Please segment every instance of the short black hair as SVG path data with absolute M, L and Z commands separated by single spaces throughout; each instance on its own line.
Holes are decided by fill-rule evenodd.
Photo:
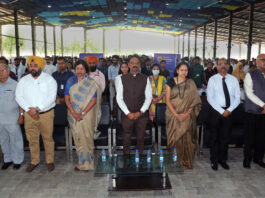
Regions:
M 17 57 L 13 60 L 16 61 L 16 60 L 20 61 L 20 58 Z
M 82 64 L 85 69 L 87 74 L 89 74 L 89 70 L 87 62 L 81 59 L 77 61 L 76 60 L 74 67 L 75 69 L 76 67 L 76 66 L 81 64 L 81 66 Z
M 150 62 L 152 60 L 149 58 L 150 57 L 146 58 L 145 62 Z
M 4 60 L 8 66 L 8 61 L 3 55 L 2 57 L 1 55 L 0 60 Z
M 178 76 L 177 70 L 183 65 L 186 65 L 188 69 L 188 73 L 187 78 L 191 78 L 191 73 L 189 64 L 185 62 L 181 62 L 179 63 L 178 63 L 174 71 L 174 76 Z
M 201 60 L 199 56 L 195 56 L 194 59 L 195 60 Z
M 139 61 L 140 63 L 140 59 L 139 55 L 135 54 L 133 55 L 131 55 L 128 60 L 129 63 L 132 58 L 137 58 Z
M 115 58 L 119 60 L 119 56 L 117 55 L 113 55 L 112 58 L 113 60 Z
M 160 64 L 162 63 L 166 63 L 166 60 L 162 60 L 161 59 Z
M 58 56 L 57 61 L 59 60 L 63 60 L 66 64 L 66 60 L 65 57 L 59 57 Z

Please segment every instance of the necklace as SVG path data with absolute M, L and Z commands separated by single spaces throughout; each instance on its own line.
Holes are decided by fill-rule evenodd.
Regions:
M 183 94 L 181 97 L 180 88 L 180 84 L 178 82 L 178 76 L 177 78 L 177 83 L 179 95 L 180 99 L 183 99 L 185 94 L 186 86 L 186 80 L 184 80 L 185 86 L 184 84 L 184 89 Z

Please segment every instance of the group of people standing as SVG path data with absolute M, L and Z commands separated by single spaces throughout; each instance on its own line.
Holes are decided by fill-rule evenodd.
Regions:
M 44 143 L 46 164 L 48 171 L 54 170 L 54 142 L 52 137 L 53 129 L 54 109 L 55 105 L 65 103 L 68 109 L 68 119 L 70 130 L 73 135 L 78 157 L 78 163 L 74 170 L 79 171 L 94 170 L 94 138 L 101 115 L 100 107 L 106 84 L 109 83 L 110 105 L 112 113 L 115 105 L 115 95 L 118 106 L 122 112 L 123 143 L 125 155 L 130 153 L 131 136 L 135 128 L 137 135 L 137 148 L 141 154 L 144 149 L 144 138 L 145 130 L 148 119 L 155 120 L 156 103 L 166 103 L 167 107 L 166 114 L 166 129 L 169 151 L 177 149 L 178 159 L 184 168 L 193 168 L 193 161 L 196 148 L 195 132 L 196 126 L 196 119 L 201 109 L 201 101 L 198 91 L 204 78 L 200 75 L 201 67 L 191 67 L 185 62 L 180 62 L 176 67 L 174 77 L 170 78 L 169 73 L 166 69 L 166 60 L 161 61 L 160 65 L 155 63 L 152 66 L 150 58 L 145 59 L 146 64 L 142 65 L 142 58 L 137 55 L 128 56 L 127 62 L 119 62 L 119 56 L 113 56 L 112 63 L 105 72 L 101 66 L 103 59 L 99 60 L 100 65 L 97 69 L 98 57 L 88 57 L 84 60 L 76 60 L 73 72 L 66 69 L 66 62 L 64 58 L 58 58 L 57 63 L 58 69 L 48 73 L 55 68 L 46 68 L 44 59 L 34 56 L 28 59 L 27 75 L 20 77 L 18 83 L 11 79 L 8 64 L 0 62 L 0 89 L 1 93 L 0 108 L 0 141 L 4 157 L 4 163 L 1 169 L 6 169 L 14 162 L 14 169 L 18 169 L 23 161 L 23 142 L 19 125 L 24 123 L 25 130 L 31 153 L 31 162 L 26 169 L 29 173 L 34 170 L 40 162 L 39 136 L 41 135 Z M 234 75 L 228 74 L 230 66 L 225 58 L 218 60 L 216 68 L 217 72 L 207 80 L 207 100 L 210 106 L 209 117 L 211 144 L 210 153 L 211 166 L 213 170 L 218 170 L 218 163 L 225 169 L 230 169 L 227 163 L 228 155 L 228 141 L 232 123 L 231 115 L 240 102 L 240 81 L 238 77 L 242 77 L 239 66 Z M 264 150 L 265 97 L 264 93 L 265 81 L 265 54 L 260 54 L 257 59 L 257 69 L 251 71 L 244 76 L 244 84 L 246 95 L 245 109 L 247 113 L 245 131 L 244 160 L 243 167 L 250 168 L 251 160 L 265 168 L 263 160 Z

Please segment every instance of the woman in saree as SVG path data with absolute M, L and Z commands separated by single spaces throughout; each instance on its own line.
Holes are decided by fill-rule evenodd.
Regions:
M 160 71 L 159 65 L 155 63 L 154 63 L 152 67 L 152 76 L 151 74 L 150 79 L 152 90 L 152 100 L 151 105 L 149 109 L 149 116 L 152 121 L 154 120 L 156 109 L 156 104 L 159 103 L 165 103 L 165 86 L 167 82 L 166 78 L 163 76 L 159 75 Z
M 83 60 L 78 60 L 75 65 L 76 75 L 69 78 L 66 84 L 65 91 L 65 102 L 68 108 L 68 120 L 70 127 L 70 131 L 72 132 L 78 158 L 78 164 L 75 168 L 76 171 L 83 171 L 94 170 L 94 133 L 97 128 L 101 115 L 100 103 L 101 99 L 101 89 L 99 85 L 92 79 L 87 76 L 89 71 L 87 63 Z
M 189 78 L 189 67 L 187 63 L 184 62 L 177 64 L 175 77 L 169 80 L 166 86 L 166 103 L 167 107 L 166 112 L 166 127 L 168 146 L 171 152 L 176 148 L 179 162 L 183 166 L 184 170 L 193 168 L 193 162 L 196 146 L 195 134 L 196 126 L 196 117 L 198 116 L 201 106 L 201 101 L 195 84 L 193 80 Z

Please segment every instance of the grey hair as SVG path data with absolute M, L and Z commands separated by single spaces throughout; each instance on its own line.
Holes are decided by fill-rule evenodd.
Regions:
M 0 66 L 4 66 L 9 72 L 9 66 L 8 65 L 4 63 L 0 63 Z

